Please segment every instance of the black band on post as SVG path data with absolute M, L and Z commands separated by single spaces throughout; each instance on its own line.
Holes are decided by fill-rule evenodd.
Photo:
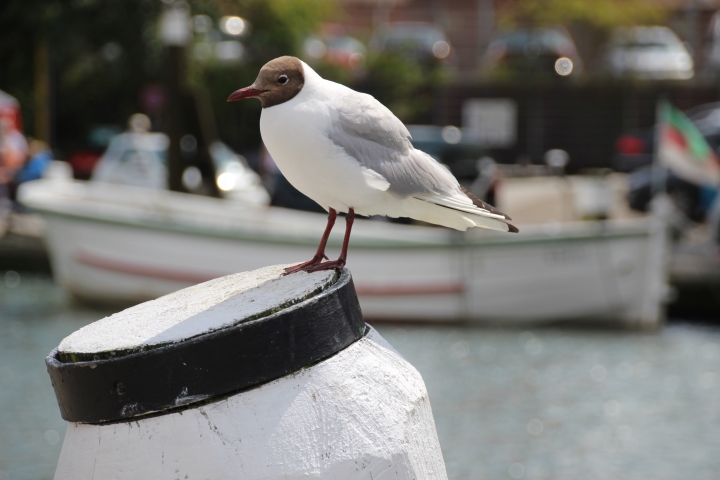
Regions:
M 269 316 L 198 336 L 185 341 L 166 345 L 145 351 L 107 359 L 69 363 L 59 362 L 57 348 L 46 358 L 46 365 L 51 378 L 63 419 L 73 422 L 98 423 L 129 420 L 134 417 L 155 412 L 166 411 L 229 394 L 279 378 L 331 356 L 361 338 L 366 330 L 350 273 L 345 268 L 336 283 L 316 296 Z

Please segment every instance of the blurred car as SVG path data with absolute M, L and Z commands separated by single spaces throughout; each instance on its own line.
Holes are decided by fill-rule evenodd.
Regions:
M 454 61 L 454 51 L 442 28 L 432 23 L 416 22 L 396 22 L 380 26 L 374 33 L 369 45 L 370 50 L 377 52 L 385 52 L 394 53 L 420 62 L 433 62 L 440 61 L 446 64 Z
M 694 77 L 694 63 L 691 55 L 686 47 L 673 31 L 666 27 L 659 26 L 639 27 L 619 28 L 614 31 L 610 41 L 606 47 L 605 60 L 607 70 L 612 76 L 654 80 L 685 80 Z
M 365 46 L 360 41 L 353 37 L 341 35 L 337 36 L 331 35 L 322 37 L 312 36 L 307 38 L 304 43 L 303 47 L 303 51 L 306 57 L 312 60 L 324 60 L 330 64 L 340 66 L 349 70 L 353 70 L 363 65 L 365 60 L 366 50 Z
M 554 73 L 561 76 L 578 75 L 582 70 L 582 62 L 577 52 L 576 46 L 568 32 L 561 26 L 552 28 L 508 30 L 497 33 L 488 47 L 483 62 L 486 69 L 492 70 L 502 68 L 521 73 Z
M 655 141 L 655 127 L 651 127 L 624 134 L 617 139 L 615 145 L 615 154 L 613 160 L 613 167 L 617 170 L 627 172 L 652 164 Z M 720 156 L 720 102 L 714 102 L 695 107 L 686 111 L 686 115 L 695 125 L 713 150 Z

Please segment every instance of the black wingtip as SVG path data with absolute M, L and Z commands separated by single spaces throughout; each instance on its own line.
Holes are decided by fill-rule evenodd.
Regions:
M 489 211 L 494 214 L 503 216 L 507 220 L 512 221 L 512 218 L 499 210 L 493 206 L 483 201 L 478 198 L 464 187 L 460 185 L 461 190 L 467 197 L 471 199 L 474 205 L 485 210 Z
M 509 228 L 508 232 L 513 233 L 519 233 L 519 229 L 515 226 L 509 223 L 507 223 L 507 224 Z

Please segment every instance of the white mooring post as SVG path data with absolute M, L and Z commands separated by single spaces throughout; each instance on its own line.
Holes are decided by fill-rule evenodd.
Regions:
M 70 421 L 56 472 L 55 480 L 273 479 L 434 480 L 447 478 L 425 385 L 420 375 L 376 331 L 364 324 L 349 271 L 304 273 L 281 277 L 282 265 L 216 279 L 134 307 L 98 321 L 68 336 L 46 360 L 63 418 Z

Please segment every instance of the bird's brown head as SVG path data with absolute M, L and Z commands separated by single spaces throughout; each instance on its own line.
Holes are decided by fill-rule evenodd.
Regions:
M 304 76 L 303 65 L 299 59 L 289 56 L 283 56 L 270 61 L 262 67 L 256 79 L 251 86 L 237 90 L 228 97 L 227 101 L 231 102 L 247 98 L 258 98 L 265 109 L 285 102 L 296 96 L 304 86 Z

